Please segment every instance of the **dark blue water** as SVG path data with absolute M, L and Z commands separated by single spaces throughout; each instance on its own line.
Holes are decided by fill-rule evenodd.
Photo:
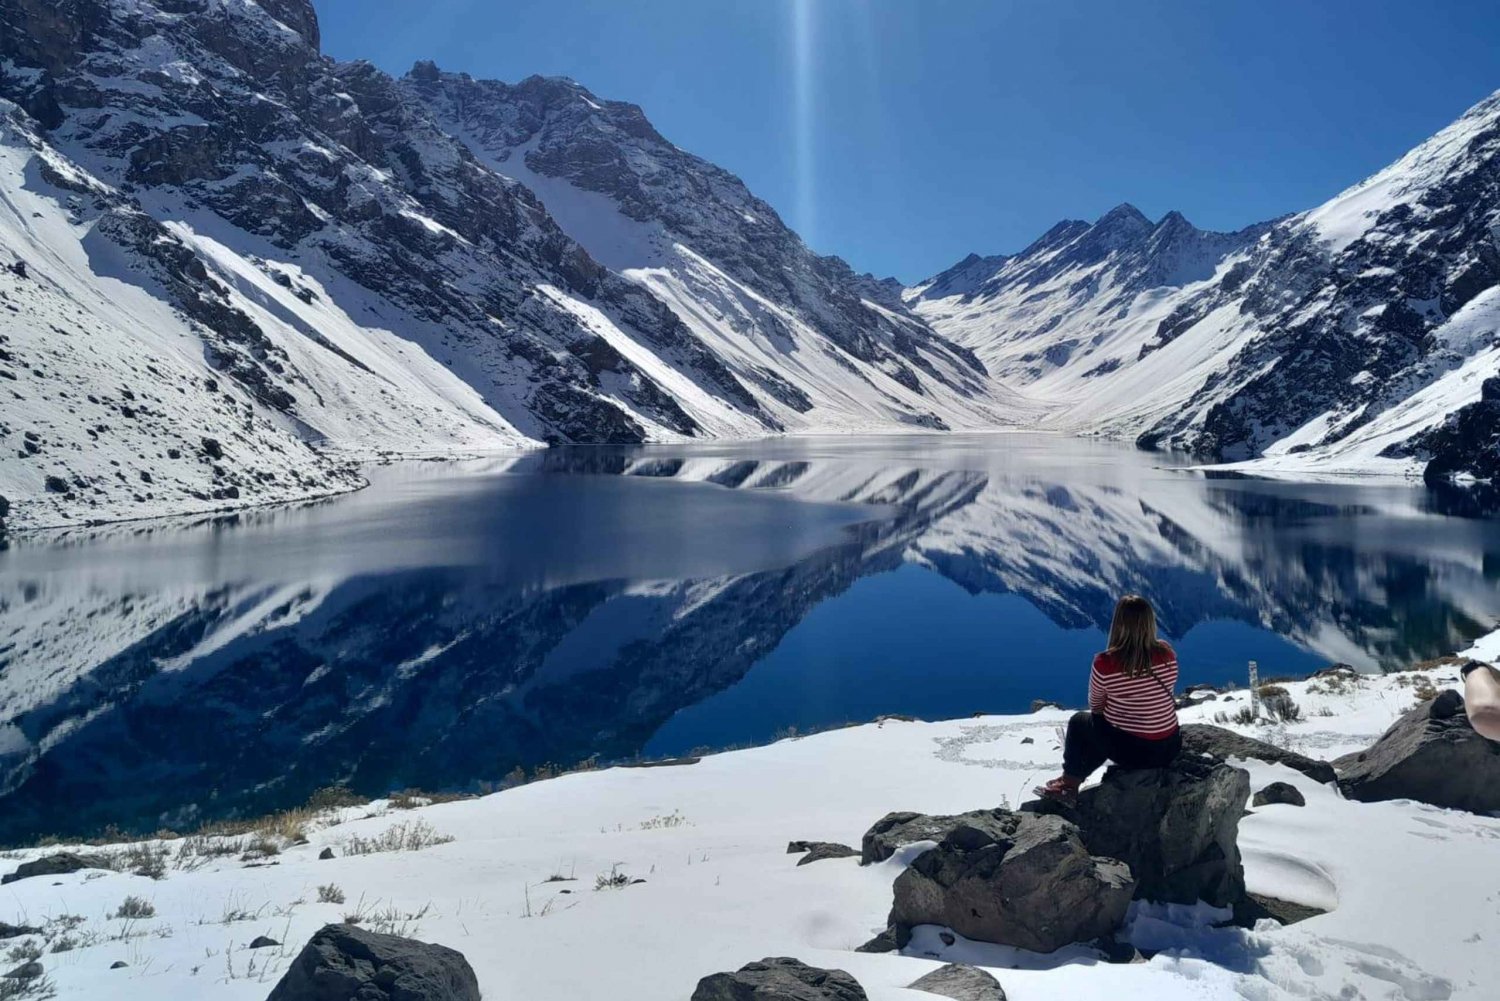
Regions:
M 1024 711 L 1036 697 L 1077 704 L 1116 597 L 1127 590 L 1148 594 L 1181 655 L 1186 682 L 1242 679 L 1250 659 L 1266 674 L 1302 674 L 1337 661 L 1375 672 L 1462 648 L 1500 619 L 1500 527 L 1481 497 L 1405 484 L 1303 485 L 1208 477 L 1128 449 L 1040 435 L 780 441 L 720 446 L 570 449 L 461 464 L 415 463 L 373 469 L 368 491 L 316 505 L 24 538 L 0 558 L 0 841 L 118 826 L 150 830 L 285 807 L 334 782 L 374 795 L 401 788 L 488 789 L 519 769 L 729 746 L 895 712 L 931 718 Z

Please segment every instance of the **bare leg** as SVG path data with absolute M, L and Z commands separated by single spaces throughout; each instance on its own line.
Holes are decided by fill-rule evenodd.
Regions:
M 1467 672 L 1465 679 L 1465 701 L 1468 717 L 1476 732 L 1493 741 L 1500 741 L 1500 670 L 1493 666 L 1481 665 Z

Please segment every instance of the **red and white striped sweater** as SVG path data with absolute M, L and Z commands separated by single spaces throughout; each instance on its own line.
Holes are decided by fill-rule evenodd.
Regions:
M 1152 673 L 1135 678 L 1127 676 L 1115 658 L 1108 652 L 1098 654 L 1094 660 L 1089 689 L 1090 712 L 1103 714 L 1108 723 L 1125 732 L 1146 739 L 1166 739 L 1178 730 L 1178 721 L 1173 692 L 1179 673 L 1176 653 L 1163 642 L 1153 655 Z

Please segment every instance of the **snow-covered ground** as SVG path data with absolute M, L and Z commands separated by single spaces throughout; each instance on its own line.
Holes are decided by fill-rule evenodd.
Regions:
M 913 852 L 868 869 L 847 858 L 800 867 L 784 850 L 789 839 L 823 839 L 855 844 L 871 822 L 895 808 L 944 813 L 1019 802 L 1058 766 L 1057 732 L 1065 711 L 931 723 L 886 721 L 705 758 L 693 765 L 579 773 L 461 802 L 398 811 L 383 801 L 342 810 L 336 824 L 311 824 L 308 843 L 289 846 L 252 868 L 233 853 L 185 869 L 169 861 L 164 879 L 99 871 L 17 882 L 0 889 L 0 921 L 40 924 L 74 914 L 73 948 L 41 956 L 62 997 L 261 999 L 316 928 L 358 913 L 366 923 L 459 948 L 475 967 L 487 998 L 687 999 L 700 976 L 775 954 L 850 971 L 875 1001 L 923 998 L 903 987 L 944 959 L 989 966 L 1014 1001 L 1059 999 L 1491 999 L 1500 970 L 1500 888 L 1500 820 L 1402 802 L 1362 805 L 1283 767 L 1247 762 L 1254 790 L 1278 779 L 1299 787 L 1308 805 L 1260 807 L 1242 821 L 1240 837 L 1250 890 L 1332 910 L 1295 926 L 1213 930 L 1208 913 L 1181 908 L 1137 908 L 1129 931 L 1137 946 L 1161 950 L 1146 964 L 1108 965 L 1077 949 L 1043 957 L 960 940 L 950 948 L 921 928 L 907 956 L 853 952 L 885 924 L 892 880 Z M 1321 758 L 1369 745 L 1414 699 L 1419 676 L 1445 688 L 1456 684 L 1456 669 L 1442 665 L 1430 673 L 1363 677 L 1332 694 L 1319 679 L 1286 685 L 1304 712 L 1300 723 L 1235 728 Z M 354 839 L 372 839 L 403 825 L 453 838 L 419 850 L 345 856 Z M 1216 701 L 1184 711 L 1184 719 L 1205 721 L 1245 703 L 1243 690 L 1234 702 Z M 154 907 L 152 918 L 110 918 L 128 895 Z M 645 882 L 595 890 L 595 879 L 613 872 Z M 250 951 L 249 941 L 264 933 L 285 945 Z M 320 887 L 337 887 L 345 902 L 319 902 Z M 5 868 L 45 852 L 30 850 L 9 855 Z M 1475 648 L 1500 652 L 1500 633 Z M 183 842 L 163 844 L 175 860 Z M 317 860 L 326 846 L 340 857 Z

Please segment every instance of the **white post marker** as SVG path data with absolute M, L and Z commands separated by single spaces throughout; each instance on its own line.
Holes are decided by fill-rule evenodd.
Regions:
M 1251 706 L 1252 714 L 1258 718 L 1260 714 L 1260 701 L 1258 675 L 1258 663 L 1252 659 L 1249 663 L 1248 669 Z

